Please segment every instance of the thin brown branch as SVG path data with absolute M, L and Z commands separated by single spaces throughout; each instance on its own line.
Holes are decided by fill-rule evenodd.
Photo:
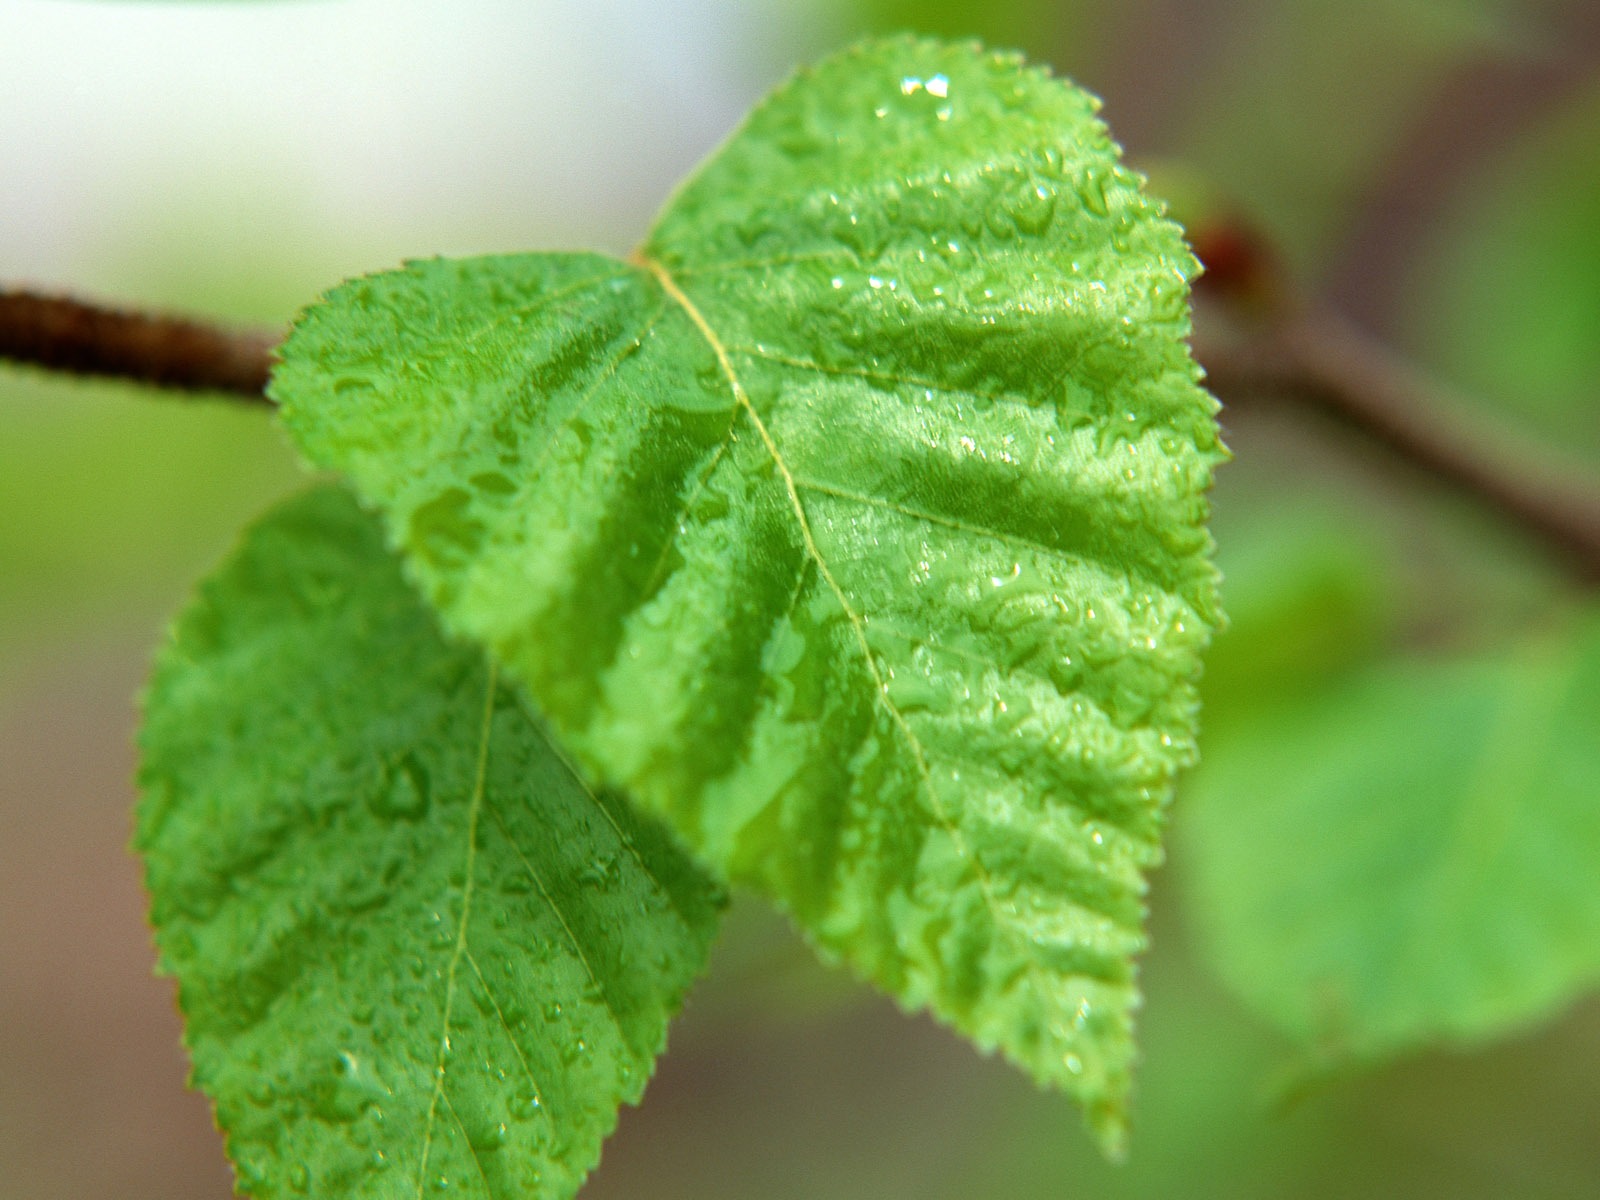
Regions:
M 1466 435 L 1460 417 L 1467 407 L 1391 351 L 1333 313 L 1306 310 L 1261 328 L 1254 336 L 1238 343 L 1196 344 L 1196 356 L 1207 369 L 1209 387 L 1225 400 L 1269 397 L 1315 410 L 1386 448 L 1429 475 L 1507 518 L 1541 543 L 1576 577 L 1588 585 L 1600 584 L 1600 493 L 1571 479 L 1560 478 L 1526 454 L 1507 447 L 1505 440 Z
M 1195 341 L 1196 357 L 1206 369 L 1210 388 L 1225 400 L 1272 399 L 1322 413 L 1503 517 L 1550 551 L 1566 570 L 1588 586 L 1600 585 L 1600 493 L 1591 482 L 1559 477 L 1539 455 L 1505 435 L 1469 430 L 1463 418 L 1470 408 L 1408 362 L 1331 310 L 1310 303 L 1266 238 L 1248 220 L 1219 212 L 1190 231 L 1196 251 L 1207 267 L 1196 291 L 1202 306 L 1232 326 L 1233 337 Z
M 22 290 L 0 289 L 0 358 L 75 374 L 117 378 L 169 389 L 225 393 L 264 404 L 272 349 L 282 335 L 263 330 L 234 330 L 182 318 L 127 312 Z

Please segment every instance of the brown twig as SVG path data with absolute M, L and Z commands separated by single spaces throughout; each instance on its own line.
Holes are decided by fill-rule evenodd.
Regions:
M 1206 368 L 1209 387 L 1225 400 L 1273 399 L 1323 414 L 1387 449 L 1434 478 L 1509 520 L 1553 553 L 1568 571 L 1588 586 L 1600 585 L 1600 494 L 1591 483 L 1560 478 L 1525 448 L 1518 450 L 1507 437 L 1468 433 L 1462 422 L 1467 406 L 1413 366 L 1339 315 L 1308 301 L 1268 242 L 1252 224 L 1235 216 L 1220 213 L 1191 231 L 1195 249 L 1207 268 L 1196 289 L 1199 300 L 1232 320 L 1233 337 L 1195 341 L 1196 359 Z
M 127 312 L 22 290 L 0 289 L 0 358 L 76 374 L 112 377 L 170 389 L 219 392 L 264 404 L 272 349 L 282 335 L 261 330 L 232 330 L 188 319 Z
M 1209 386 L 1227 401 L 1271 394 L 1328 415 L 1509 519 L 1550 549 L 1586 584 L 1600 584 L 1600 497 L 1593 489 L 1550 481 L 1542 472 L 1459 432 L 1451 410 L 1461 411 L 1408 364 L 1336 316 L 1273 299 L 1276 279 L 1247 253 L 1227 267 L 1222 252 L 1214 250 L 1210 290 L 1259 317 L 1264 307 L 1286 315 L 1252 322 L 1253 333 L 1241 339 L 1196 344 L 1196 357 L 1207 369 Z M 231 330 L 191 320 L 119 312 L 72 301 L 0 289 L 0 357 L 81 374 L 107 375 L 161 387 L 221 392 L 252 402 L 267 403 L 264 390 L 278 334 L 257 330 Z
M 1196 356 L 1206 368 L 1210 388 L 1226 401 L 1269 397 L 1314 410 L 1384 446 L 1427 474 L 1508 518 L 1548 548 L 1582 583 L 1600 585 L 1600 495 L 1592 488 L 1558 478 L 1529 460 L 1479 438 L 1464 435 L 1456 417 L 1465 406 L 1379 343 L 1334 314 L 1312 310 L 1275 323 L 1244 342 L 1196 345 Z

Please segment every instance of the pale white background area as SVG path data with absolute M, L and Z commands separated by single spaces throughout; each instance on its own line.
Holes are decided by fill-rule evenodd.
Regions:
M 126 290 L 148 276 L 183 300 L 182 278 L 216 279 L 255 268 L 269 285 L 332 267 L 338 275 L 392 265 L 404 256 L 541 248 L 624 249 L 638 239 L 672 184 L 726 134 L 748 104 L 802 54 L 778 7 L 749 0 L 478 0 L 466 4 L 415 0 L 3 0 L 0 4 L 0 279 L 58 287 Z

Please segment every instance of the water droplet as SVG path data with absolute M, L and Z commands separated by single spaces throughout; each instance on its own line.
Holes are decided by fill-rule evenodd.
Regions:
M 1011 199 L 1009 207 L 1011 217 L 1022 232 L 1032 235 L 1040 235 L 1047 231 L 1054 217 L 1056 205 L 1056 194 L 1052 189 L 1040 184 L 1025 184 L 1023 190 Z
M 483 522 L 473 514 L 473 495 L 463 488 L 453 486 L 417 508 L 411 515 L 410 532 L 421 553 L 436 561 L 453 560 L 459 556 L 471 556 L 480 545 L 484 532 Z
M 508 1135 L 508 1126 L 502 1122 L 493 1125 L 476 1127 L 472 1130 L 469 1142 L 474 1150 L 480 1152 L 490 1152 L 500 1149 L 505 1145 Z
M 510 478 L 499 472 L 481 472 L 472 476 L 470 482 L 481 491 L 494 495 L 501 496 L 510 495 L 516 491 L 516 487 Z
M 335 1058 L 328 1073 L 319 1083 L 315 1104 L 317 1114 L 330 1122 L 346 1123 L 354 1121 L 383 1098 L 386 1090 L 367 1064 L 349 1050 L 341 1050 Z
M 238 1177 L 238 1186 L 241 1191 L 256 1192 L 266 1178 L 268 1173 L 268 1163 L 258 1155 L 236 1151 L 234 1159 Z
M 572 1041 L 564 1042 L 560 1049 L 560 1055 L 564 1063 L 570 1066 L 588 1053 L 589 1047 L 585 1039 L 579 1038 Z
M 509 1106 L 511 1115 L 520 1120 L 525 1120 L 533 1116 L 542 1106 L 542 1101 L 538 1094 L 530 1088 L 517 1093 L 510 1099 Z
M 1108 182 L 1105 168 L 1092 164 L 1085 171 L 1077 183 L 1077 191 L 1086 209 L 1095 215 L 1103 217 L 1110 215 L 1107 189 Z
M 409 752 L 386 769 L 384 782 L 371 798 L 371 809 L 380 816 L 416 821 L 427 812 L 431 797 L 431 787 L 427 770 L 413 754 Z
M 609 889 L 615 886 L 620 876 L 620 864 L 617 854 L 601 854 L 585 865 L 578 874 L 577 879 L 579 883 L 587 887 Z

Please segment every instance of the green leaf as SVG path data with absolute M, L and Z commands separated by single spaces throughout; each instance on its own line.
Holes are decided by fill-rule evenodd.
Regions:
M 533 695 L 581 763 L 665 816 L 708 864 L 775 897 L 817 944 L 913 1008 L 925 1007 L 1083 1101 L 1108 1140 L 1120 1135 L 1128 1086 L 1145 868 L 1155 863 L 1173 774 L 1193 757 L 1194 675 L 1217 615 L 1204 494 L 1223 449 L 1184 343 L 1191 258 L 1177 230 L 1121 164 L 1087 94 L 1007 55 L 900 39 L 849 50 L 779 88 L 678 194 L 630 263 L 578 253 L 429 261 L 343 285 L 298 322 L 272 386 L 292 435 L 315 463 L 344 470 L 377 508 L 448 627 L 480 641 Z
M 1208 762 L 1186 793 L 1182 831 L 1196 921 L 1224 978 L 1251 1005 L 1328 1060 L 1373 1058 L 1429 1042 L 1478 1040 L 1534 1021 L 1600 981 L 1600 755 L 1600 621 L 1593 613 L 1575 627 L 1531 638 L 1507 653 L 1456 662 L 1391 664 L 1280 710 L 1271 724 L 1208 746 Z
M 344 492 L 325 486 L 281 507 L 256 527 L 179 622 L 159 660 L 146 702 L 137 844 L 144 856 L 163 970 L 177 977 L 196 1083 L 213 1097 L 243 1191 L 261 1200 L 283 1196 L 392 1197 L 436 1192 L 484 1198 L 569 1197 L 594 1163 L 621 1101 L 637 1102 L 688 982 L 701 970 L 717 921 L 719 894 L 658 831 L 639 824 L 624 802 L 581 786 L 515 693 L 498 684 L 478 652 L 447 644 L 383 547 L 378 527 Z

